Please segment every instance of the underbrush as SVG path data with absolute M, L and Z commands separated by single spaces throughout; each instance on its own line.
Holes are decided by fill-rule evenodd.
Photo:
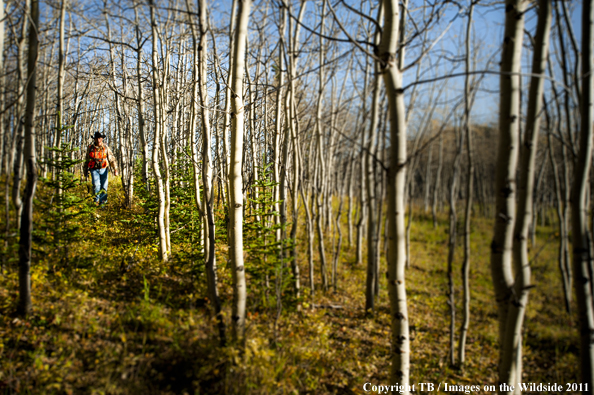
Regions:
M 380 294 L 375 315 L 364 314 L 365 267 L 355 265 L 355 245 L 348 246 L 345 214 L 343 248 L 336 291 L 321 292 L 318 264 L 316 268 L 316 292 L 313 297 L 305 288 L 300 311 L 294 302 L 285 302 L 278 322 L 275 308 L 252 308 L 248 313 L 245 343 L 220 346 L 217 327 L 207 298 L 206 279 L 197 241 L 181 234 L 200 226 L 192 222 L 178 234 L 169 262 L 159 262 L 154 228 L 143 217 L 148 209 L 139 206 L 126 210 L 120 188 L 114 183 L 110 192 L 110 204 L 106 210 L 95 209 L 81 217 L 85 238 L 70 245 L 67 257 L 56 264 L 54 251 L 39 249 L 34 253 L 32 272 L 33 312 L 26 320 L 15 315 L 18 292 L 16 238 L 10 239 L 5 273 L 0 278 L 0 393 L 9 394 L 318 394 L 362 394 L 364 383 L 388 384 L 390 345 L 390 318 L 385 277 L 381 279 Z M 498 349 L 496 308 L 490 276 L 489 251 L 492 228 L 490 219 L 473 218 L 471 277 L 471 321 L 465 363 L 462 367 L 449 367 L 449 308 L 446 301 L 447 218 L 441 213 L 436 230 L 430 218 L 420 215 L 413 221 L 410 267 L 407 272 L 409 324 L 411 331 L 411 383 L 496 385 Z M 524 382 L 577 382 L 578 370 L 576 317 L 565 313 L 560 277 L 556 267 L 556 241 L 552 228 L 539 226 L 534 251 L 541 251 L 533 264 L 535 289 L 531 291 L 524 332 Z M 224 242 L 218 242 L 219 285 L 225 320 L 229 325 L 232 289 Z M 297 245 L 302 287 L 307 287 L 307 241 L 304 229 L 299 230 Z M 248 278 L 248 294 L 262 291 L 266 283 Z M 456 279 L 457 310 L 461 312 L 461 278 Z M 462 250 L 458 248 L 456 262 L 459 269 Z M 381 257 L 382 274 L 386 271 L 386 261 Z M 325 241 L 332 245 L 330 232 Z

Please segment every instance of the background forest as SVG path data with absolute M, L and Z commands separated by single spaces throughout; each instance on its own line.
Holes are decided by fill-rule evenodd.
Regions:
M 594 386 L 594 221 L 591 213 L 593 1 L 267 0 L 1 0 L 0 9 L 0 196 L 4 202 L 1 219 L 0 306 L 0 392 L 7 394 L 82 394 L 317 393 L 354 394 L 379 391 L 378 385 L 399 385 L 393 393 L 429 393 L 446 383 L 454 393 L 490 393 L 520 393 L 519 383 L 558 383 L 563 393 L 592 392 Z M 91 182 L 82 176 L 85 151 L 98 131 L 117 157 L 119 175 L 111 174 L 106 207 L 94 206 Z

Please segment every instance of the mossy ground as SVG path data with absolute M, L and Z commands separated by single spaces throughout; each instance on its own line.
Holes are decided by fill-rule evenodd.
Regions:
M 86 236 L 82 242 L 69 246 L 68 252 L 37 249 L 32 266 L 33 312 L 26 320 L 14 315 L 18 293 L 16 238 L 9 239 L 8 262 L 0 279 L 0 393 L 11 394 L 297 394 L 362 394 L 364 383 L 388 384 L 390 337 L 389 309 L 384 276 L 375 316 L 364 314 L 365 267 L 355 264 L 355 247 L 348 245 L 346 219 L 343 215 L 343 247 L 336 291 L 320 292 L 319 275 L 315 297 L 305 293 L 301 312 L 287 304 L 275 328 L 275 309 L 249 309 L 245 347 L 219 346 L 216 324 L 208 309 L 203 262 L 197 259 L 195 240 L 175 240 L 170 262 L 159 262 L 154 232 L 134 222 L 142 211 L 123 209 L 123 198 L 113 183 L 108 209 L 95 211 L 82 218 Z M 489 251 L 492 228 L 490 219 L 473 218 L 471 277 L 471 319 L 465 365 L 459 368 L 449 366 L 449 310 L 446 300 L 447 214 L 442 214 L 435 230 L 430 217 L 420 211 L 415 215 L 411 236 L 411 260 L 407 275 L 408 305 L 411 333 L 411 383 L 495 385 L 498 352 L 496 310 L 490 276 Z M 534 251 L 541 251 L 532 264 L 535 288 L 531 291 L 524 332 L 524 382 L 563 383 L 577 382 L 579 373 L 576 317 L 565 313 L 560 277 L 557 267 L 557 242 L 553 227 L 538 227 Z M 226 248 L 221 245 L 218 255 L 220 290 L 227 322 L 232 298 L 231 280 L 225 257 Z M 300 232 L 298 246 L 303 288 L 307 286 L 307 240 Z M 459 276 L 462 249 L 457 248 L 456 279 L 458 322 L 461 314 L 461 280 Z M 310 307 L 332 304 L 340 309 Z M 327 252 L 332 243 L 327 233 Z M 382 255 L 382 274 L 387 265 Z

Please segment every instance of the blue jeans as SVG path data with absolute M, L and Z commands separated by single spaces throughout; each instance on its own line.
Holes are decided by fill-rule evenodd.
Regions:
M 96 169 L 90 170 L 93 185 L 95 194 L 94 201 L 104 205 L 107 201 L 108 177 L 108 168 L 103 168 L 101 169 Z

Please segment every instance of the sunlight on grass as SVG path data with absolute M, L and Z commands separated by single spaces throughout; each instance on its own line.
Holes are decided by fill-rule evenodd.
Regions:
M 346 214 L 343 218 L 344 247 L 339 267 L 337 292 L 322 293 L 318 285 L 315 298 L 305 296 L 304 306 L 333 304 L 341 308 L 302 309 L 286 304 L 274 336 L 275 311 L 269 307 L 248 312 L 246 341 L 242 348 L 235 345 L 219 346 L 215 321 L 210 312 L 203 266 L 195 247 L 186 241 L 176 242 L 170 263 L 160 263 L 153 241 L 153 230 L 139 225 L 142 209 L 124 210 L 121 189 L 114 186 L 109 208 L 88 214 L 86 239 L 69 247 L 68 259 L 57 265 L 50 251 L 36 251 L 33 268 L 33 314 L 25 320 L 13 315 L 17 298 L 16 259 L 11 259 L 4 275 L 0 277 L 0 387 L 9 393 L 121 394 L 284 393 L 361 393 L 364 382 L 387 383 L 390 346 L 390 322 L 385 277 L 382 281 L 377 311 L 371 318 L 363 313 L 365 268 L 355 265 L 355 248 L 347 244 Z M 421 214 L 415 217 L 411 234 L 411 266 L 407 273 L 412 355 L 411 382 L 450 382 L 477 384 L 496 383 L 497 346 L 496 311 L 490 277 L 489 250 L 492 228 L 490 219 L 473 218 L 471 277 L 471 323 L 467 348 L 467 362 L 461 369 L 448 366 L 448 308 L 446 301 L 447 220 L 443 213 L 435 230 L 430 217 Z M 577 380 L 577 332 L 574 318 L 563 311 L 563 297 L 556 261 L 556 241 L 550 228 L 538 227 L 535 249 L 541 252 L 533 264 L 535 289 L 531 292 L 524 334 L 525 355 L 524 379 L 535 382 L 568 382 Z M 221 244 L 217 252 L 222 299 L 227 323 L 230 315 L 231 281 L 225 258 L 226 248 Z M 307 285 L 307 241 L 301 228 L 298 243 L 302 287 Z M 456 276 L 457 310 L 461 310 L 461 278 Z M 463 252 L 459 245 L 456 254 L 457 274 Z M 381 257 L 382 273 L 387 262 Z M 333 242 L 328 234 L 328 247 Z

